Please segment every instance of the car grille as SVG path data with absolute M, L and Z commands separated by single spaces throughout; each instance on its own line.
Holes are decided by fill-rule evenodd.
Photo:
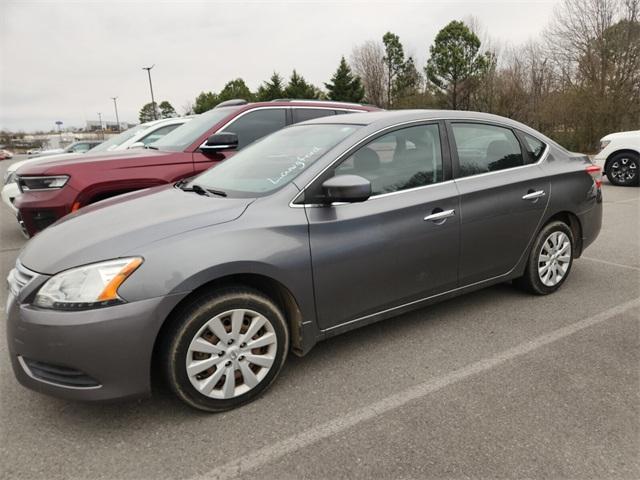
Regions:
M 17 260 L 15 268 L 11 270 L 7 279 L 11 293 L 17 297 L 20 292 L 28 283 L 32 281 L 37 274 L 27 269 Z
M 101 386 L 99 382 L 85 373 L 79 370 L 73 368 L 61 366 L 33 360 L 23 357 L 18 357 L 23 367 L 27 373 L 34 378 L 40 380 L 66 387 L 81 388 L 93 388 Z

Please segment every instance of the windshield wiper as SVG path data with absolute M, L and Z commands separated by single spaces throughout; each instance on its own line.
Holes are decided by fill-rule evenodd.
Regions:
M 148 149 L 159 150 L 159 148 L 151 145 L 145 145 L 145 148 Z
M 207 189 L 208 192 L 215 195 L 223 197 L 227 197 L 227 193 L 223 191 L 219 190 L 209 189 Z
M 227 197 L 226 192 L 219 190 L 205 188 L 197 184 L 193 184 L 188 188 L 185 186 L 189 183 L 189 179 L 183 179 L 178 181 L 174 186 L 184 191 L 192 191 L 201 195 L 210 196 L 215 195 L 223 197 Z
M 191 184 L 191 187 L 186 188 L 185 186 L 189 181 L 186 179 L 182 179 L 174 185 L 184 191 L 192 191 L 200 195 L 209 196 L 209 197 L 214 195 L 223 197 L 227 197 L 227 195 L 224 191 L 205 188 L 197 184 Z

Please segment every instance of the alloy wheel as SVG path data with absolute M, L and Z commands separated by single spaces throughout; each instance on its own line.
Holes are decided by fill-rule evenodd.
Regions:
M 277 350 L 277 338 L 273 325 L 266 317 L 254 311 L 246 309 L 233 309 L 217 315 L 206 322 L 197 332 L 189 345 L 185 365 L 188 377 L 192 385 L 203 395 L 217 399 L 229 399 L 237 397 L 251 390 L 265 378 L 274 363 Z
M 545 240 L 542 246 L 538 259 L 538 274 L 542 283 L 548 287 L 552 287 L 560 283 L 565 276 L 569 268 L 571 260 L 571 242 L 568 236 L 562 231 L 554 231 Z
M 633 182 L 637 176 L 638 165 L 634 160 L 628 157 L 622 157 L 615 160 L 611 165 L 610 170 L 610 174 L 614 182 L 616 181 L 623 184 L 628 184 Z

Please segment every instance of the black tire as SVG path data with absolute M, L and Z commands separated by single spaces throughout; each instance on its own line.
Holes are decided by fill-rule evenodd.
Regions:
M 524 275 L 513 281 L 515 285 L 524 290 L 539 295 L 546 295 L 554 292 L 559 289 L 569 276 L 573 262 L 574 254 L 574 247 L 575 243 L 572 231 L 568 225 L 561 221 L 553 221 L 544 226 L 537 236 L 531 249 L 525 270 Z M 555 285 L 548 285 L 544 283 L 539 270 L 540 263 L 539 261 L 542 250 L 549 238 L 556 232 L 560 232 L 567 236 L 570 246 L 570 253 L 567 268 L 560 280 Z
M 640 156 L 632 152 L 621 152 L 616 154 L 608 160 L 606 170 L 607 177 L 612 184 L 618 186 L 636 186 L 640 184 Z
M 192 407 L 209 412 L 219 412 L 232 409 L 253 400 L 262 393 L 274 382 L 284 363 L 289 349 L 289 333 L 284 315 L 272 300 L 257 290 L 243 287 L 235 287 L 223 289 L 198 297 L 178 310 L 175 314 L 164 336 L 161 361 L 168 385 L 179 398 Z M 194 352 L 189 352 L 190 345 L 197 335 L 209 335 L 214 338 L 209 343 L 220 345 L 225 342 L 208 331 L 198 334 L 209 320 L 233 310 L 247 310 L 259 314 L 271 325 L 269 333 L 275 333 L 276 342 L 274 360 L 264 377 L 254 386 L 244 393 L 232 398 L 212 398 L 202 393 L 193 385 L 187 372 L 187 361 L 196 361 Z M 242 379 L 240 386 L 244 385 L 243 373 L 237 366 L 243 358 L 240 351 L 235 353 L 240 357 L 233 357 L 234 385 L 238 385 L 238 372 Z M 232 353 L 228 351 L 223 354 L 212 354 L 204 359 L 220 356 L 227 362 L 211 367 L 214 373 L 220 368 L 224 369 L 233 361 L 226 357 Z M 241 327 L 246 329 L 251 321 L 246 315 Z M 249 368 L 261 368 L 245 360 Z M 256 351 L 252 350 L 247 352 L 247 357 Z M 263 326 L 258 332 L 266 331 Z M 227 379 L 224 374 L 221 381 Z M 223 322 L 231 321 L 225 318 Z M 203 375 L 208 375 L 206 370 Z M 205 376 L 202 381 L 207 381 Z

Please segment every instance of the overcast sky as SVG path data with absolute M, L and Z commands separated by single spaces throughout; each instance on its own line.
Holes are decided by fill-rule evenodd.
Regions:
M 553 15 L 555 0 L 342 2 L 332 1 L 255 1 L 251 2 L 183 1 L 16 1 L 0 0 L 0 128 L 15 130 L 52 129 L 56 120 L 62 120 L 65 126 L 84 126 L 86 120 L 96 120 L 100 111 L 104 120 L 115 120 L 112 97 L 117 95 L 120 121 L 136 122 L 139 108 L 150 99 L 147 77 L 141 67 L 155 64 L 152 77 L 156 101 L 169 100 L 179 112 L 202 91 L 219 91 L 228 80 L 241 76 L 253 90 L 275 70 L 287 78 L 294 67 L 308 80 L 319 86 L 330 78 L 342 55 L 349 57 L 353 46 L 371 39 L 379 39 L 389 30 L 399 35 L 407 53 L 414 55 L 421 69 L 436 33 L 451 20 L 475 16 L 491 36 L 501 42 L 519 44 L 539 35 Z

